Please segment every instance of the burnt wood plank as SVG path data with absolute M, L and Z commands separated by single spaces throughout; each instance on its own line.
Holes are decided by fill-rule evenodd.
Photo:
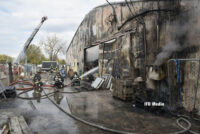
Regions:
M 19 116 L 19 118 L 18 119 L 22 130 L 23 134 L 32 134 L 32 133 L 25 120 L 23 116 Z
M 11 134 L 23 134 L 18 120 L 18 117 L 14 116 L 15 117 L 11 117 L 10 120 L 10 128 Z

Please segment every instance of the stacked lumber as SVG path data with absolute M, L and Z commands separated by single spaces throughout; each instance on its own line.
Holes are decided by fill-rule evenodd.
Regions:
M 110 89 L 112 84 L 111 82 L 112 80 L 112 76 L 109 74 L 105 74 L 101 77 L 97 77 L 95 80 L 95 81 L 92 82 L 91 87 L 95 89 Z
M 9 119 L 9 123 L 7 124 L 9 124 L 10 134 L 32 134 L 32 133 L 25 120 L 23 116 L 14 116 Z

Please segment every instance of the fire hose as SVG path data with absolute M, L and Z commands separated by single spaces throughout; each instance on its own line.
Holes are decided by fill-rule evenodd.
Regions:
M 196 132 L 195 132 L 189 129 L 191 129 L 191 123 L 186 119 L 182 117 L 181 117 L 177 119 L 176 122 L 179 127 L 183 129 L 183 130 L 173 133 L 174 134 L 182 134 L 188 132 L 192 134 L 200 134 Z M 184 127 L 180 122 L 181 120 L 185 122 L 187 125 L 187 127 Z
M 30 90 L 34 88 L 33 85 L 33 83 L 28 81 L 14 81 L 16 82 L 12 82 L 12 83 L 8 85 L 11 86 L 12 86 L 16 84 L 21 84 L 19 83 L 26 85 L 30 85 L 32 87 L 22 88 L 16 88 L 16 90 Z
M 24 81 L 26 80 L 22 81 L 15 81 L 8 85 L 10 86 L 14 85 L 18 83 L 22 83 L 21 82 L 24 84 L 33 85 L 33 83 L 29 81 Z
M 170 111 L 168 111 L 171 115 L 177 117 L 178 119 L 176 121 L 177 125 L 181 128 L 183 129 L 183 130 L 175 132 L 176 133 L 171 133 L 174 134 L 181 134 L 186 132 L 190 132 L 192 134 L 200 134 L 200 133 L 195 132 L 189 129 L 191 129 L 191 123 L 186 119 L 192 119 L 196 121 L 200 121 L 199 119 L 195 118 L 190 118 L 189 116 L 177 114 Z M 187 127 L 185 127 L 180 123 L 181 121 L 185 122 L 187 125 Z
M 53 103 L 57 108 L 70 117 L 85 124 L 99 129 L 110 132 L 120 134 L 134 134 L 136 133 L 127 132 L 113 129 L 105 127 L 104 126 L 95 124 L 82 119 L 74 115 L 69 113 L 62 108 L 51 99 L 45 91 L 43 91 L 46 96 L 49 100 L 51 103 L 52 101 L 52 105 Z
M 50 102 L 51 102 L 60 110 L 72 118 L 81 122 L 85 124 L 99 129 L 110 132 L 114 133 L 123 134 L 135 134 L 133 133 L 122 131 L 117 130 L 109 128 L 99 125 L 86 121 L 78 117 L 67 112 L 58 105 L 51 99 L 49 98 L 55 93 L 59 91 L 57 91 L 49 93 L 47 93 L 43 90 L 44 93 L 45 94 L 39 97 L 23 97 L 19 96 L 30 91 L 33 91 L 31 90 L 25 90 L 27 91 L 23 91 L 18 94 L 17 95 L 18 98 L 23 99 L 30 100 L 34 100 L 38 98 L 42 99 L 46 99 L 46 98 L 50 100 Z M 75 93 L 79 93 L 82 91 L 77 91 L 73 92 L 74 91 L 70 92 L 59 92 L 62 93 L 69 93 L 67 94 Z
M 109 128 L 105 127 L 101 125 L 95 124 L 82 119 L 74 115 L 69 113 L 62 108 L 51 99 L 50 98 L 46 93 L 47 92 L 43 91 L 49 101 L 53 103 L 51 104 L 53 104 L 64 113 L 70 117 L 85 124 L 96 128 L 99 129 L 113 133 L 122 134 L 137 134 L 135 133 L 122 131 Z M 181 134 L 189 131 L 190 133 L 195 134 L 200 134 L 196 132 L 190 130 L 191 128 L 191 123 L 186 119 L 182 117 L 181 117 L 177 119 L 176 122 L 179 127 L 183 129 L 184 130 L 181 130 L 176 132 L 170 133 L 173 134 Z M 180 120 L 181 121 L 185 122 L 185 123 L 189 126 L 185 128 L 182 124 L 181 126 Z
M 23 91 L 18 94 L 17 93 L 17 98 L 28 100 L 32 100 L 41 99 L 46 99 L 47 98 L 46 95 L 44 95 L 37 97 L 21 97 L 21 95 L 30 91 L 33 91 L 33 89 L 29 90 L 27 90 Z M 47 94 L 50 96 L 51 96 L 55 93 L 57 92 L 52 92 Z
M 11 86 L 12 86 L 16 84 L 20 84 L 20 83 L 25 85 L 29 85 L 33 87 L 21 88 L 16 88 L 16 90 L 30 90 L 34 88 L 33 85 L 33 83 L 28 81 L 16 81 L 8 85 Z M 41 87 L 55 87 L 52 85 L 44 85 Z M 63 86 L 65 87 L 70 85 L 72 83 L 68 83 L 70 84 Z
M 45 96 L 47 95 L 43 95 L 38 97 L 22 97 L 21 95 L 31 91 L 33 91 L 33 89 L 29 90 L 27 90 L 23 91 L 18 94 L 17 93 L 17 98 L 28 100 L 44 99 L 48 98 Z M 83 92 L 84 91 L 73 91 L 67 92 L 53 91 L 55 92 L 51 92 L 47 94 L 50 98 L 52 96 L 56 93 L 59 93 L 72 94 Z M 45 89 L 47 89 L 46 87 Z
M 56 91 L 48 93 L 47 93 L 43 90 L 44 95 L 43 95 L 39 97 L 23 97 L 19 96 L 21 95 L 28 92 L 33 90 L 34 87 L 31 88 L 33 89 L 23 91 L 18 94 L 17 95 L 18 98 L 23 99 L 30 100 L 34 100 L 38 98 L 43 99 L 47 99 L 53 104 L 60 110 L 67 115 L 72 118 L 76 120 L 92 127 L 94 127 L 101 130 L 113 133 L 122 134 L 135 134 L 135 133 L 123 131 L 113 129 L 105 127 L 101 125 L 96 124 L 91 122 L 89 122 L 78 117 L 74 115 L 69 113 L 62 108 L 57 104 L 49 97 L 53 96 L 56 92 L 63 93 L 65 93 L 70 94 L 84 92 L 82 91 L 63 92 Z M 191 123 L 186 119 L 180 116 L 177 117 L 179 117 L 176 121 L 177 124 L 182 130 L 176 132 L 170 133 L 173 134 L 181 134 L 187 132 L 189 132 L 193 134 L 200 134 L 191 130 Z M 187 125 L 187 127 L 185 127 L 180 123 L 181 121 L 186 123 Z M 45 89 L 49 87 L 53 87 L 53 85 L 44 85 Z M 26 84 L 29 82 L 25 82 Z M 25 88 L 23 89 L 27 89 L 29 88 Z M 22 82 L 24 81 L 19 81 Z M 16 81 L 15 83 L 17 83 Z
M 103 126 L 92 123 L 84 120 L 76 116 L 69 113 L 63 109 L 58 105 L 51 99 L 49 98 L 54 94 L 59 91 L 51 92 L 52 93 L 47 93 L 44 91 L 43 90 L 44 94 L 45 95 L 43 95 L 39 97 L 23 97 L 19 96 L 27 92 L 31 91 L 33 90 L 26 90 L 28 91 L 23 91 L 18 94 L 17 97 L 21 99 L 30 100 L 34 100 L 38 98 L 42 99 L 46 99 L 46 98 L 50 100 L 50 102 L 51 102 L 60 110 L 72 118 L 81 122 L 85 124 L 102 130 L 114 133 L 123 134 L 133 134 L 133 133 L 121 131 L 108 128 L 107 128 Z M 191 126 L 191 123 L 186 119 L 180 116 L 179 117 L 176 121 L 177 125 L 181 128 L 184 129 L 177 132 L 171 133 L 172 134 L 181 134 L 189 131 L 190 133 L 195 134 L 200 134 L 196 132 L 190 130 Z M 73 92 L 59 92 L 62 93 L 66 93 L 71 94 L 75 93 L 79 93 L 82 91 L 73 91 L 75 92 L 71 91 Z M 180 123 L 181 121 L 185 122 L 187 125 L 187 127 L 185 127 Z

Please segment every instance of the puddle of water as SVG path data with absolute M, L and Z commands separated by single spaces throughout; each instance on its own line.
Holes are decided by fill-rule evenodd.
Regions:
M 57 134 L 70 133 L 77 134 L 79 133 L 76 125 L 74 121 L 74 120 L 67 116 L 58 109 L 47 99 L 41 99 L 40 102 L 35 101 L 37 100 L 32 100 L 32 104 L 34 105 L 36 109 L 34 110 L 33 110 L 28 102 L 30 101 L 23 101 L 23 105 L 19 105 L 19 109 L 26 109 L 25 112 L 21 111 L 27 120 L 29 126 L 33 131 L 38 132 L 41 134 Z M 63 96 L 59 103 L 61 104 L 59 105 L 68 111 L 70 111 L 66 100 L 64 96 Z M 50 97 L 53 99 L 58 98 L 60 94 L 55 94 L 57 95 Z M 31 97 L 33 96 L 33 91 L 29 92 L 28 91 L 28 96 Z M 47 94 L 49 92 L 52 92 L 52 90 L 46 90 Z

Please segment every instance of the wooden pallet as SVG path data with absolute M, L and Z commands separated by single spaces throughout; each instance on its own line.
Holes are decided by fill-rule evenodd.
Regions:
M 125 93 L 127 94 L 118 94 L 117 98 L 118 98 L 124 101 L 131 101 L 132 99 L 133 94 L 129 93 L 131 94 Z
M 9 120 L 9 122 L 10 134 L 33 134 L 27 124 L 23 116 L 18 116 L 20 117 L 16 116 L 13 116 L 15 117 L 11 117 Z
M 117 95 L 119 96 L 114 96 L 112 97 L 123 101 L 132 101 L 133 99 L 132 95 L 128 96 L 123 96 Z
M 113 92 L 113 97 L 117 98 L 124 101 L 131 101 L 132 99 L 133 94 L 133 90 L 132 81 L 130 80 L 114 80 L 112 81 L 113 85 L 113 90 L 112 94 Z

